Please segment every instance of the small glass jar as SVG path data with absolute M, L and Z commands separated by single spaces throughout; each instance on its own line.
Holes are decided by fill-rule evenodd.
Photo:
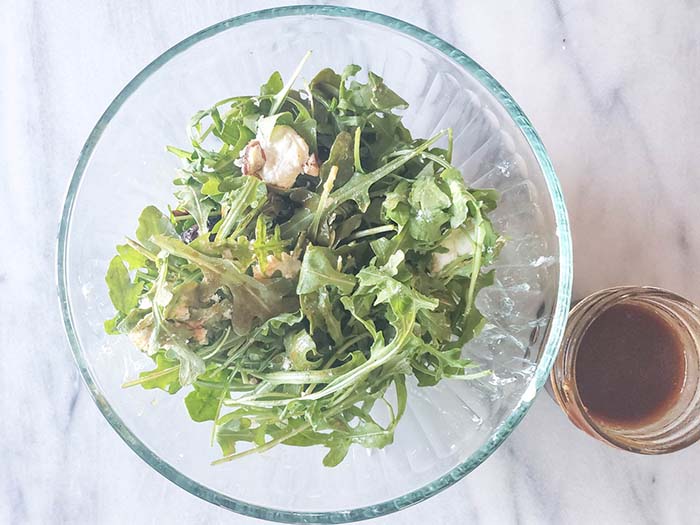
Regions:
M 642 454 L 663 454 L 681 449 L 700 439 L 700 308 L 677 294 L 662 289 L 651 287 L 622 286 L 599 291 L 578 302 L 570 313 L 561 349 L 550 375 L 551 388 L 550 393 L 575 425 L 588 434 L 614 447 Z M 576 363 L 580 344 L 587 329 L 608 307 L 632 303 L 651 309 L 674 327 L 681 339 L 685 364 L 685 375 L 677 400 L 659 419 L 638 427 L 617 426 L 591 417 L 580 397 L 577 385 Z

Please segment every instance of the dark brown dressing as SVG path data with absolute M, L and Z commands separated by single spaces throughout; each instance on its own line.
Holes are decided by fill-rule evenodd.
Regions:
M 591 417 L 603 423 L 632 428 L 643 426 L 658 420 L 676 403 L 682 389 L 686 370 L 682 339 L 676 328 L 656 311 L 646 305 L 621 303 L 610 307 L 594 320 L 583 335 L 576 359 L 576 383 L 580 398 Z

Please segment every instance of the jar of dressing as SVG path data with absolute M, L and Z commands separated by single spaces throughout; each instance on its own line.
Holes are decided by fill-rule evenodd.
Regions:
M 571 310 L 561 350 L 550 375 L 552 395 L 574 424 L 588 434 L 614 447 L 643 454 L 659 454 L 672 452 L 688 446 L 700 438 L 700 308 L 677 294 L 657 288 L 624 286 L 602 290 L 583 299 Z

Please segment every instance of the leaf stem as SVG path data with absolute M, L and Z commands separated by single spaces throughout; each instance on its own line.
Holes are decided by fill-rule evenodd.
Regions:
M 174 371 L 179 370 L 180 366 L 179 364 L 174 366 L 161 370 L 151 374 L 145 375 L 133 380 L 126 382 L 121 385 L 121 388 L 128 388 L 139 385 L 152 380 L 168 375 Z
M 397 230 L 396 226 L 392 224 L 386 224 L 388 225 L 379 226 L 355 232 L 351 235 L 346 238 L 346 241 L 350 241 L 383 233 L 391 232 Z
M 275 115 L 283 103 L 306 62 L 312 54 L 310 49 L 304 56 L 290 77 L 286 82 L 282 90 L 276 94 L 273 100 L 273 103 L 267 116 Z
M 126 236 L 126 243 L 140 254 L 150 260 L 154 262 L 157 260 L 157 256 L 155 255 L 136 241 Z
M 360 126 L 355 128 L 353 144 L 354 163 L 354 167 L 356 172 L 364 174 L 365 173 L 362 167 L 361 162 L 360 152 L 361 134 L 362 130 Z
M 324 216 L 324 212 L 329 200 L 329 196 L 333 188 L 339 169 L 337 165 L 333 165 L 331 168 L 327 179 L 324 183 L 322 193 L 319 199 L 312 223 L 309 229 L 312 240 L 316 241 L 322 217 Z

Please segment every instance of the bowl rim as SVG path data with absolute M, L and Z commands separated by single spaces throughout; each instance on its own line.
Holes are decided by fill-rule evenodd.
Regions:
M 294 5 L 255 11 L 221 21 L 195 33 L 169 48 L 140 71 L 117 95 L 96 123 L 82 148 L 67 190 L 59 227 L 56 265 L 59 300 L 64 327 L 73 356 L 92 397 L 105 418 L 131 449 L 160 474 L 192 494 L 214 504 L 247 516 L 279 522 L 340 523 L 373 518 L 392 513 L 422 501 L 445 489 L 464 477 L 491 455 L 510 434 L 528 410 L 537 393 L 546 382 L 560 346 L 568 314 L 573 276 L 572 244 L 568 218 L 561 188 L 550 159 L 543 144 L 528 118 L 507 91 L 484 69 L 466 54 L 430 32 L 396 18 L 371 11 L 330 5 Z M 130 431 L 101 392 L 84 357 L 73 320 L 73 313 L 68 294 L 67 243 L 73 209 L 80 184 L 92 154 L 105 128 L 131 94 L 165 63 L 197 43 L 227 30 L 257 21 L 286 17 L 310 15 L 346 18 L 373 23 L 404 34 L 428 45 L 465 69 L 501 104 L 526 139 L 543 173 L 552 203 L 559 242 L 559 281 L 555 307 L 548 329 L 544 351 L 526 391 L 506 419 L 498 425 L 486 443 L 453 469 L 429 484 L 396 498 L 368 506 L 336 511 L 291 511 L 269 508 L 234 499 L 191 479 L 163 460 Z

